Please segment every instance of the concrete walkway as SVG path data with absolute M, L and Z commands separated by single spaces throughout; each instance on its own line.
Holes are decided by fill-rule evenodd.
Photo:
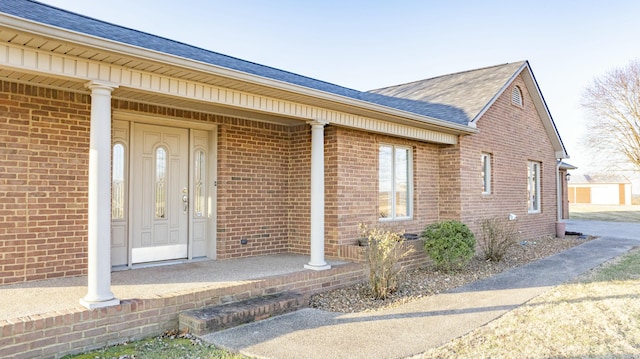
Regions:
M 578 221 L 567 221 L 567 230 L 602 236 L 564 252 L 459 288 L 446 293 L 428 297 L 395 308 L 367 313 L 345 314 L 308 309 L 211 334 L 204 337 L 207 342 L 254 357 L 279 359 L 292 358 L 406 358 L 441 345 L 493 320 L 544 292 L 640 245 L 640 224 Z

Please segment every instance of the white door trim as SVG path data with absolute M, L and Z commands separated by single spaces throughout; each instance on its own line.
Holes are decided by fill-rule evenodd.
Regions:
M 197 121 L 181 120 L 159 116 L 153 116 L 133 113 L 117 110 L 113 114 L 113 120 L 126 122 L 128 129 L 126 145 L 127 194 L 131 194 L 133 183 L 131 179 L 134 175 L 132 158 L 133 154 L 133 124 L 137 123 L 189 129 L 189 186 L 190 200 L 188 218 L 188 258 L 179 261 L 186 261 L 206 259 L 216 259 L 217 247 L 216 231 L 217 225 L 217 139 L 218 124 Z M 208 132 L 207 172 L 206 221 L 206 244 L 205 255 L 193 255 L 193 238 L 192 233 L 194 233 L 193 220 L 193 176 L 192 172 L 193 160 L 192 130 L 203 130 Z M 125 207 L 127 208 L 125 233 L 126 233 L 127 260 L 125 266 L 129 269 L 147 265 L 144 264 L 134 264 L 132 260 L 133 248 L 132 234 L 133 230 L 132 221 L 134 206 L 132 198 L 127 195 Z M 124 269 L 123 264 L 112 269 Z M 155 265 L 162 264 L 162 262 L 148 264 Z

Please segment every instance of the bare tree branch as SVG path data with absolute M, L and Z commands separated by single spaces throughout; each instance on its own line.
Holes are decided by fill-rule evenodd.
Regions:
M 616 69 L 595 80 L 584 92 L 582 98 L 582 105 L 590 114 L 587 125 L 588 130 L 586 140 L 594 158 L 609 163 L 599 163 L 600 167 L 618 167 L 630 164 L 635 170 L 640 171 L 640 62 L 634 61 L 625 67 Z

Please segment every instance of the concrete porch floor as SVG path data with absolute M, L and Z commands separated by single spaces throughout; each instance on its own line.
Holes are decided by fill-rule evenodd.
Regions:
M 150 299 L 201 291 L 207 289 L 230 287 L 269 277 L 307 271 L 303 266 L 309 262 L 309 256 L 290 254 L 281 254 L 228 260 L 210 260 L 149 267 L 113 272 L 111 289 L 117 299 L 123 300 L 134 299 Z M 79 299 L 87 294 L 87 276 L 68 278 L 58 278 L 0 286 L 0 321 L 80 308 Z M 343 261 L 327 260 L 330 265 L 334 266 L 347 263 Z

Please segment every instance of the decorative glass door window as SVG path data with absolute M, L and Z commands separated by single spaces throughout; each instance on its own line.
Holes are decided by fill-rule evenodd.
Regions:
M 194 157 L 195 158 L 194 165 L 194 217 L 203 217 L 205 212 L 205 153 L 201 150 L 197 150 Z
M 156 150 L 155 183 L 155 215 L 156 219 L 166 219 L 166 212 L 167 198 L 166 200 L 167 175 L 166 171 L 167 165 L 167 154 L 165 148 L 160 147 Z
M 113 160 L 112 179 L 112 219 L 124 219 L 125 212 L 124 214 L 125 191 L 124 176 L 125 171 L 124 146 L 120 143 L 116 143 L 113 147 L 112 162 Z

